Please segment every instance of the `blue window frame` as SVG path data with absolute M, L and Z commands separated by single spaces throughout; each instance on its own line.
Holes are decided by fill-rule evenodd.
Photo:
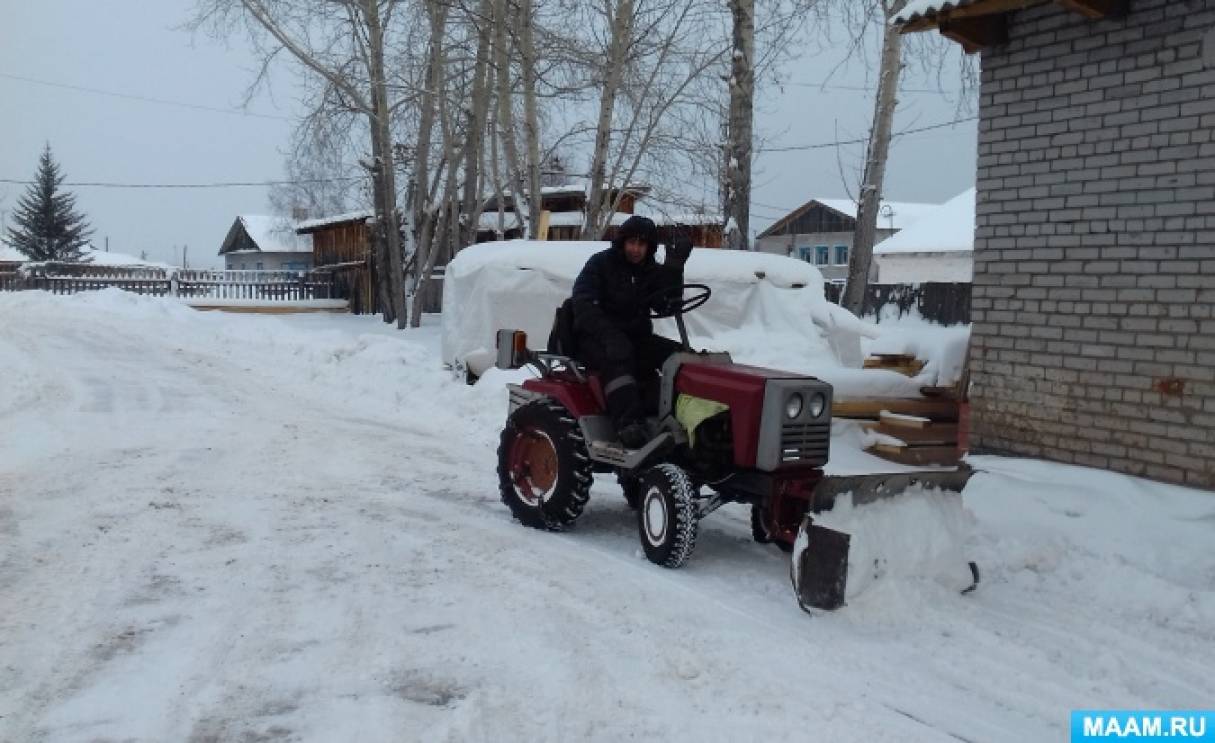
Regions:
M 829 250 L 827 245 L 819 245 L 815 247 L 815 265 L 828 265 L 829 261 Z
M 836 245 L 834 248 L 835 265 L 847 265 L 849 258 L 849 248 L 845 245 Z
M 807 262 L 813 262 L 813 249 L 806 246 L 802 246 L 798 248 L 798 258 Z

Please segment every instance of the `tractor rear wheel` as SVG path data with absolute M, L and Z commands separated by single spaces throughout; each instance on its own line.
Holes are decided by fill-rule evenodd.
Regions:
M 510 509 L 514 517 L 527 526 L 550 530 L 559 530 L 572 525 L 581 514 L 588 500 L 592 476 L 592 466 L 579 425 L 563 406 L 551 400 L 538 400 L 520 406 L 508 418 L 500 439 L 498 469 L 501 499 Z
M 651 562 L 667 568 L 677 568 L 685 563 L 694 549 L 698 528 L 699 517 L 695 500 L 695 489 L 686 472 L 674 464 L 659 464 L 647 470 L 641 478 L 641 496 L 638 511 L 639 536 L 646 556 Z

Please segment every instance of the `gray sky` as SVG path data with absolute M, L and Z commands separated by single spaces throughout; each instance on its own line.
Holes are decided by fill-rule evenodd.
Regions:
M 177 29 L 190 13 L 192 0 L 159 0 L 155 2 L 66 0 L 0 0 L 0 164 L 0 179 L 28 179 L 34 174 L 40 149 L 49 141 L 70 182 L 202 183 L 280 180 L 295 103 L 289 70 L 278 71 L 271 93 L 261 93 L 249 106 L 255 117 L 164 105 L 33 83 L 22 78 L 222 109 L 238 108 L 255 71 L 255 60 L 235 43 L 231 48 Z M 266 188 L 184 189 L 121 189 L 77 187 L 78 205 L 91 219 L 98 248 L 109 236 L 111 250 L 177 263 L 186 244 L 192 266 L 218 266 L 217 249 L 236 214 L 269 211 Z M 838 61 L 838 53 L 802 57 L 787 67 L 788 86 L 764 90 L 757 109 L 757 129 L 775 145 L 807 145 L 865 136 L 873 110 L 872 95 L 872 83 L 860 62 L 834 74 L 826 89 L 818 87 Z M 973 184 L 976 128 L 974 121 L 896 140 L 888 170 L 886 197 L 892 200 L 941 202 Z M 761 154 L 756 163 L 752 228 L 760 231 L 783 212 L 817 196 L 846 196 L 838 157 L 853 189 L 862 152 L 856 144 L 838 151 L 834 148 Z M 895 130 L 958 119 L 957 101 L 935 93 L 907 92 L 901 96 Z M 10 211 L 25 187 L 0 182 L 0 213 Z M 911 90 L 934 88 L 935 83 L 912 71 L 903 84 Z

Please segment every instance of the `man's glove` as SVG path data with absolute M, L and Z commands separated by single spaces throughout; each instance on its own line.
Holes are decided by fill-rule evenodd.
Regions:
M 686 229 L 679 229 L 675 235 L 672 245 L 669 246 L 666 252 L 666 263 L 671 263 L 682 264 L 686 262 L 692 252 L 693 246 L 689 233 Z

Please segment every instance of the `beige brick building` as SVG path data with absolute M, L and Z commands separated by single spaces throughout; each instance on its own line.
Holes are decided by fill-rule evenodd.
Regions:
M 971 0 L 944 4 L 913 0 L 899 20 L 905 30 L 936 29 L 982 54 L 972 338 L 972 449 L 1049 458 L 1215 489 L 1215 99 L 1215 0 L 1101 0 L 1031 1 L 1015 12 L 1005 0 Z

